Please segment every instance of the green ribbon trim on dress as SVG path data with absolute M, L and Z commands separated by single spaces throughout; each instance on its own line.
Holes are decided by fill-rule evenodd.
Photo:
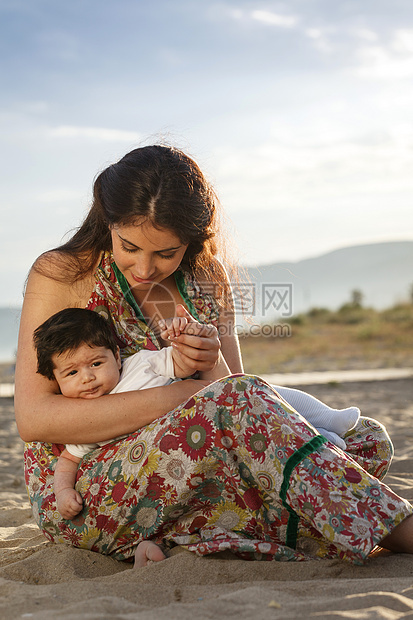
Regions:
M 178 290 L 190 313 L 195 319 L 199 320 L 198 312 L 194 306 L 193 303 L 188 294 L 186 287 L 184 274 L 183 274 L 182 270 L 178 269 L 174 274 L 176 283 Z
M 314 437 L 295 452 L 286 462 L 284 470 L 283 481 L 280 492 L 280 498 L 285 508 L 289 511 L 290 515 L 287 526 L 286 545 L 291 548 L 295 549 L 296 547 L 299 518 L 298 514 L 287 504 L 286 497 L 290 484 L 290 478 L 295 467 L 310 454 L 318 450 L 327 440 L 323 435 L 318 435 Z
M 133 295 L 129 285 L 125 277 L 118 267 L 114 261 L 112 263 L 112 267 L 122 292 L 126 300 L 133 309 L 137 317 L 146 323 L 145 319 L 142 313 L 138 304 Z

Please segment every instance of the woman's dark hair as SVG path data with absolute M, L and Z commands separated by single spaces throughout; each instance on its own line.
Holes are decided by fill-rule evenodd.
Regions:
M 103 347 L 112 351 L 115 356 L 118 349 L 114 335 L 108 321 L 96 312 L 81 308 L 68 308 L 54 314 L 36 329 L 34 333 L 34 344 L 36 349 L 38 366 L 36 371 L 49 379 L 54 379 L 54 365 L 52 359 L 53 355 L 59 355 L 63 353 L 76 350 L 80 346 L 85 344 L 91 347 Z
M 189 244 L 182 262 L 196 275 L 206 271 L 217 286 L 220 293 L 224 293 L 222 273 L 218 263 L 214 258 L 217 253 L 222 257 L 220 220 L 218 216 L 218 201 L 214 191 L 195 162 L 180 150 L 169 146 L 155 145 L 135 149 L 99 174 L 94 183 L 92 206 L 82 225 L 69 241 L 55 250 L 69 258 L 70 276 L 75 281 L 85 276 L 94 268 L 102 251 L 111 250 L 110 227 L 114 225 L 130 225 L 148 222 L 155 227 L 173 231 L 183 244 Z

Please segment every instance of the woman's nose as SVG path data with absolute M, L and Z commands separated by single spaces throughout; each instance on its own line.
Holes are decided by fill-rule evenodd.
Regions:
M 154 272 L 154 268 L 153 261 L 151 257 L 147 257 L 141 256 L 136 262 L 135 267 L 136 273 L 135 275 L 139 278 L 143 279 L 148 279 L 152 276 Z

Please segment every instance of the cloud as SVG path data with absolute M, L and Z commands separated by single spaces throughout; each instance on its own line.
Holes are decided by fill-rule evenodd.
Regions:
M 358 55 L 361 60 L 361 64 L 355 71 L 359 77 L 366 78 L 384 80 L 397 80 L 407 78 L 413 75 L 413 56 L 401 58 L 393 56 L 389 51 L 382 47 L 378 46 L 372 46 L 360 50 Z
M 378 40 L 378 36 L 377 33 L 369 29 L 365 28 L 361 28 L 354 31 L 354 35 L 359 38 L 365 41 L 374 42 Z
M 359 77 L 380 80 L 398 80 L 407 78 L 413 76 L 413 29 L 399 29 L 394 32 L 392 40 L 388 46 L 380 45 L 372 45 L 361 47 L 357 54 L 360 60 L 360 65 L 356 68 L 355 72 Z
M 356 194 L 374 197 L 381 195 L 413 190 L 413 181 L 409 172 L 413 165 L 413 152 L 411 148 L 413 125 L 401 125 L 392 132 L 370 133 L 355 135 L 345 134 L 320 137 L 308 135 L 302 139 L 290 128 L 285 134 L 249 149 L 226 148 L 215 152 L 216 175 L 220 177 L 221 193 L 229 210 L 250 209 L 253 204 L 262 209 L 302 208 L 310 202 L 324 204 L 334 204 Z
M 244 15 L 244 12 L 240 9 L 230 9 L 229 8 L 228 13 L 233 19 L 242 19 Z
M 333 49 L 326 35 L 326 32 L 318 28 L 305 28 L 304 33 L 308 38 L 312 40 L 314 47 L 319 51 L 325 53 L 330 53 Z
M 84 138 L 104 141 L 119 142 L 134 142 L 141 140 L 142 136 L 137 132 L 95 127 L 87 127 L 68 125 L 61 125 L 51 130 L 50 135 L 54 138 Z
M 393 44 L 393 48 L 396 52 L 405 53 L 413 53 L 413 29 L 397 29 L 394 35 Z
M 265 23 L 269 25 L 275 26 L 283 28 L 291 28 L 297 25 L 298 19 L 295 15 L 282 15 L 278 14 L 268 11 L 259 10 L 251 11 L 251 17 L 256 20 Z
M 247 14 L 248 19 L 257 21 L 267 25 L 279 28 L 293 30 L 296 35 L 305 37 L 310 40 L 313 47 L 321 53 L 330 53 L 334 50 L 330 41 L 331 35 L 335 34 L 336 28 L 331 26 L 322 28 L 318 27 L 306 26 L 304 16 L 290 14 L 286 15 L 263 10 L 255 10 Z M 240 19 L 244 16 L 239 12 L 233 11 L 232 15 L 234 19 Z

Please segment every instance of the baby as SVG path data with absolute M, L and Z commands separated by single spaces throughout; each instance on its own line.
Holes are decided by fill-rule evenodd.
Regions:
M 78 308 L 68 308 L 55 314 L 35 330 L 34 337 L 38 363 L 38 373 L 57 382 L 62 395 L 71 398 L 93 399 L 107 394 L 167 385 L 175 380 L 191 376 L 194 371 L 183 363 L 178 351 L 173 347 L 167 347 L 156 351 L 142 350 L 127 358 L 122 364 L 118 347 L 109 323 L 96 312 Z M 54 476 L 54 490 L 59 513 L 66 519 L 73 519 L 83 508 L 82 496 L 74 489 L 78 465 L 86 453 L 113 440 L 93 444 L 67 445 L 58 460 Z M 135 557 L 135 566 L 145 566 L 149 560 L 159 561 L 165 557 L 161 549 L 150 541 L 143 541 L 138 547 Z M 161 338 L 172 341 L 179 334 L 189 330 L 190 326 L 184 317 L 160 321 Z M 231 373 L 221 355 L 219 362 L 212 371 L 202 373 L 202 379 L 210 383 Z

